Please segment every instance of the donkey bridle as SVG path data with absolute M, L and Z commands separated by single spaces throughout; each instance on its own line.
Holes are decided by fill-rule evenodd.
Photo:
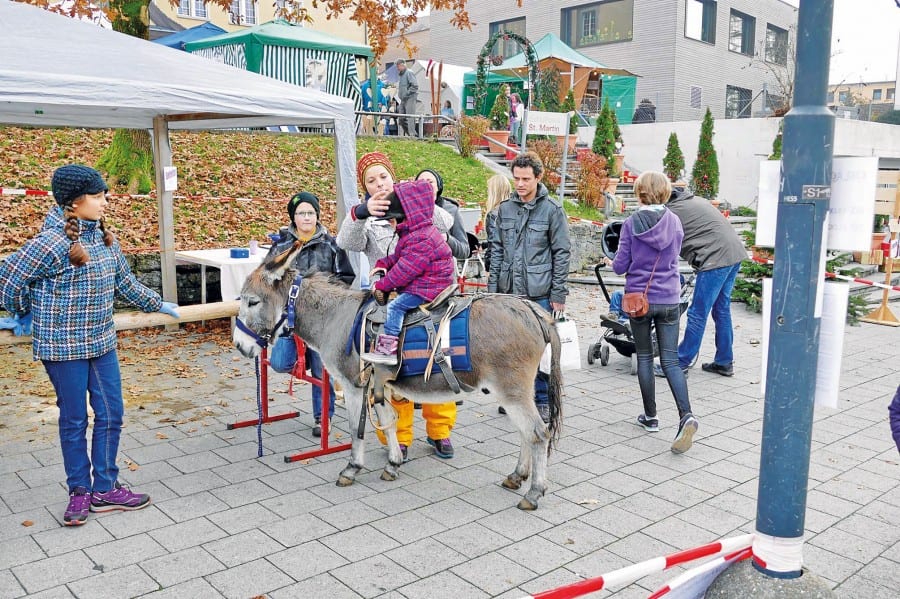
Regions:
M 280 330 L 282 324 L 286 322 L 289 329 L 293 330 L 296 318 L 296 310 L 295 301 L 299 294 L 299 290 L 304 276 L 298 274 L 295 278 L 290 288 L 286 304 L 281 316 L 272 329 L 265 334 L 260 334 L 248 327 L 240 318 L 236 318 L 235 324 L 237 328 L 252 338 L 256 344 L 265 349 L 269 345 L 273 332 Z

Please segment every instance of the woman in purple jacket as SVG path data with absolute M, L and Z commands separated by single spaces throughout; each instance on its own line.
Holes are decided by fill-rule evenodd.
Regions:
M 650 308 L 645 316 L 630 319 L 638 359 L 638 378 L 645 412 L 637 417 L 637 423 L 649 432 L 657 432 L 659 428 L 656 406 L 651 335 L 651 323 L 655 326 L 661 364 L 676 402 L 680 418 L 678 430 L 671 449 L 675 453 L 683 453 L 691 447 L 693 436 L 698 428 L 698 422 L 691 412 L 685 373 L 679 366 L 677 352 L 680 310 L 679 305 L 680 288 L 678 261 L 683 235 L 682 225 L 677 217 L 663 205 L 671 195 L 671 183 L 663 173 L 646 171 L 635 181 L 634 190 L 641 207 L 623 223 L 618 249 L 612 267 L 617 274 L 626 274 L 625 292 L 642 292 L 646 289 Z

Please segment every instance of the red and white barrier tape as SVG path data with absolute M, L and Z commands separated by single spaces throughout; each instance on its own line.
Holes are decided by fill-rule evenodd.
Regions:
M 197 199 L 209 201 L 218 201 L 222 202 L 231 201 L 244 201 L 249 202 L 253 201 L 272 202 L 286 202 L 288 198 L 268 198 L 219 196 L 189 195 L 175 195 L 174 199 Z M 52 192 L 44 190 L 27 188 L 10 188 L 0 187 L 0 195 L 31 196 L 39 196 L 52 197 Z M 132 198 L 155 199 L 156 195 L 146 194 L 116 194 L 110 193 L 107 197 L 116 198 Z
M 585 219 L 569 216 L 569 220 L 573 222 L 577 222 L 587 224 L 591 224 L 597 226 L 603 227 L 607 223 Z
M 825 274 L 826 278 L 848 281 L 889 290 L 894 291 L 900 291 L 900 286 L 895 285 L 893 286 L 857 277 L 852 277 L 835 273 L 827 272 Z M 773 265 L 775 261 L 760 258 L 752 257 L 751 260 L 761 264 Z
M 735 563 L 752 557 L 752 548 L 748 548 L 729 554 L 722 555 L 710 561 L 688 570 L 684 572 L 648 597 L 648 599 L 657 599 L 666 595 L 678 589 L 696 578 L 704 575 L 726 564 Z
M 613 571 L 602 576 L 581 581 L 532 595 L 528 595 L 526 599 L 569 599 L 615 586 L 624 586 L 646 576 L 704 557 L 726 555 L 749 549 L 754 539 L 755 534 L 747 534 L 732 538 L 725 539 L 662 557 L 658 557 Z

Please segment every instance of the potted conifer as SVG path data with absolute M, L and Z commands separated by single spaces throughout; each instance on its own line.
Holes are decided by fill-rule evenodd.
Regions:
M 678 182 L 682 175 L 685 165 L 684 156 L 679 144 L 676 132 L 672 132 L 669 137 L 666 150 L 666 154 L 663 160 L 663 170 L 673 184 Z
M 712 140 L 714 133 L 714 121 L 708 106 L 701 127 L 697 157 L 694 163 L 691 176 L 691 188 L 696 195 L 707 198 L 717 206 L 716 198 L 719 187 L 719 171 L 716 152 Z
M 607 177 L 607 185 L 605 190 L 614 194 L 619 181 L 618 177 L 620 173 L 616 170 L 615 149 L 615 134 L 608 99 L 607 99 L 596 121 L 595 133 L 592 145 L 592 150 L 596 154 L 604 157 L 606 161 Z
M 505 153 L 506 149 L 502 146 L 508 144 L 509 138 L 509 100 L 502 88 L 495 98 L 494 103 L 489 114 L 490 127 L 484 135 L 497 143 L 489 141 L 489 146 L 490 152 L 497 153 Z

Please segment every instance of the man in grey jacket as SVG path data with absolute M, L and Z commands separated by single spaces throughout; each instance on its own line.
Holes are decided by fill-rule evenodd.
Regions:
M 722 214 L 704 198 L 697 197 L 682 188 L 673 188 L 672 195 L 666 206 L 681 220 L 684 236 L 680 256 L 697 272 L 693 297 L 687 312 L 687 323 L 684 336 L 678 348 L 679 365 L 686 371 L 694 362 L 698 354 L 708 318 L 711 312 L 715 325 L 716 354 L 712 362 L 702 364 L 702 370 L 726 376 L 733 376 L 733 330 L 731 316 L 731 293 L 742 261 L 747 258 L 747 253 L 740 238 L 732 226 Z
M 399 112 L 405 114 L 416 114 L 418 87 L 416 76 L 408 69 L 404 60 L 400 59 L 395 62 L 398 73 L 398 89 L 397 94 L 400 100 L 400 108 Z M 404 130 L 409 137 L 417 137 L 414 120 L 410 117 L 399 117 L 398 133 Z
M 539 304 L 548 311 L 563 313 L 568 292 L 566 283 L 569 271 L 570 243 L 567 218 L 560 202 L 549 197 L 546 187 L 541 183 L 543 164 L 535 154 L 530 152 L 519 156 L 510 164 L 516 190 L 509 199 L 497 207 L 496 225 L 489 240 L 491 269 L 489 274 L 488 291 L 523 296 Z M 549 421 L 547 375 L 539 372 L 535 382 L 535 402 L 545 422 Z

